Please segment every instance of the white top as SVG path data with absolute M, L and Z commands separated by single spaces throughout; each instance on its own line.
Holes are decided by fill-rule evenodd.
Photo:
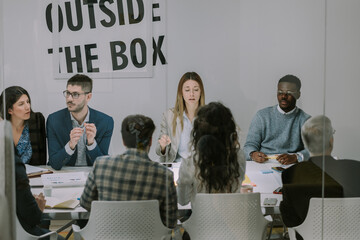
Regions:
M 180 141 L 178 151 L 178 155 L 175 161 L 176 162 L 182 161 L 180 160 L 183 159 L 190 157 L 190 144 L 191 134 L 193 127 L 193 123 L 192 123 L 184 112 L 183 115 L 183 129 L 181 133 Z
M 296 106 L 293 110 L 292 110 L 288 112 L 283 111 L 280 107 L 281 106 L 277 105 L 277 109 L 281 114 L 288 115 L 292 114 L 297 108 Z

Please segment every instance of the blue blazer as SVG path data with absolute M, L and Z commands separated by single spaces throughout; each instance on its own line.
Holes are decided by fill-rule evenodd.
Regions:
M 77 158 L 77 151 L 75 151 L 73 155 L 66 154 L 65 145 L 70 141 L 70 131 L 73 129 L 70 114 L 67 108 L 63 109 L 49 115 L 47 119 L 46 125 L 48 144 L 49 159 L 48 164 L 52 166 L 55 170 L 60 170 L 65 165 L 74 166 Z M 90 108 L 89 107 L 90 114 L 89 123 L 94 123 L 97 130 L 95 138 L 97 145 L 94 149 L 90 151 L 86 149 L 86 158 L 88 166 L 92 166 L 95 160 L 99 156 L 108 155 L 108 151 L 113 131 L 114 123 L 113 118 L 103 113 Z

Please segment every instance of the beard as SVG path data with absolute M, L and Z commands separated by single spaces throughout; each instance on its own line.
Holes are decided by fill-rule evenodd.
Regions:
M 80 112 L 84 109 L 85 105 L 85 101 L 81 102 L 78 104 L 74 104 L 74 103 L 70 101 L 68 102 L 67 103 L 68 106 L 67 107 L 70 113 L 71 112 L 76 113 Z M 71 107 L 69 107 L 69 104 L 71 104 Z
M 294 102 L 286 100 L 283 101 L 287 102 L 282 104 L 280 101 L 279 104 L 280 108 L 285 112 L 288 112 L 292 110 L 296 107 L 296 104 Z

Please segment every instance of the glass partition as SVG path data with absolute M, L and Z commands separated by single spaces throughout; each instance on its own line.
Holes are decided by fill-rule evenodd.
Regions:
M 201 77 L 203 85 L 197 83 L 202 95 L 189 97 L 190 101 L 199 98 L 206 104 L 219 101 L 231 110 L 236 125 L 239 145 L 245 152 L 246 177 L 241 175 L 245 185 L 253 184 L 253 190 L 261 192 L 261 205 L 271 212 L 280 215 L 279 203 L 283 197 L 272 193 L 275 189 L 257 184 L 255 177 L 265 175 L 265 164 L 253 165 L 249 154 L 257 151 L 244 148 L 252 132 L 250 127 L 258 111 L 271 106 L 277 111 L 280 95 L 292 96 L 296 106 L 310 116 L 326 115 L 331 121 L 332 127 L 330 137 L 326 138 L 326 131 L 330 131 L 325 119 L 322 124 L 322 146 L 310 153 L 311 159 L 321 159 L 313 162 L 320 168 L 321 176 L 320 187 L 314 181 L 305 191 L 321 188 L 319 197 L 327 196 L 326 181 L 338 183 L 337 187 L 342 188 L 342 196 L 349 197 L 359 196 L 351 182 L 357 182 L 356 173 L 340 175 L 333 173 L 331 161 L 338 161 L 339 168 L 346 169 L 344 159 L 358 159 L 357 143 L 360 139 L 358 120 L 360 113 L 357 107 L 356 92 L 359 87 L 359 45 L 360 32 L 355 23 L 359 21 L 360 4 L 350 0 L 338 1 L 331 0 L 290 2 L 285 0 L 267 1 L 229 1 L 225 3 L 213 0 L 185 1 L 154 0 L 82 1 L 50 0 L 46 1 L 4 0 L 0 3 L 1 22 L 0 29 L 0 91 L 12 86 L 22 86 L 31 98 L 31 109 L 44 115 L 44 128 L 49 115 L 62 109 L 71 108 L 75 97 L 67 87 L 67 81 L 75 74 L 85 74 L 93 79 L 93 89 L 86 93 L 88 106 L 112 117 L 114 124 L 109 149 L 104 155 L 119 155 L 126 151 L 121 132 L 122 121 L 127 115 L 142 114 L 151 118 L 155 126 L 148 157 L 155 161 L 165 161 L 177 180 L 182 156 L 194 154 L 196 146 L 192 146 L 192 129 L 195 119 L 186 109 L 185 88 L 178 90 L 178 85 L 184 73 L 195 72 Z M 297 123 L 286 136 L 276 121 L 269 118 L 269 126 L 280 128 L 266 131 L 275 135 L 270 140 L 275 143 L 267 155 L 274 158 L 267 161 L 278 165 L 275 154 L 276 144 L 282 141 L 283 147 L 293 147 L 294 141 L 303 142 L 300 136 L 302 124 Z M 301 79 L 301 89 L 285 89 L 278 89 L 278 80 L 289 73 Z M 300 162 L 308 162 L 308 153 L 296 148 L 288 152 Z M 171 136 L 171 142 L 165 150 L 160 147 L 159 138 L 165 133 Z M 173 121 L 169 116 L 177 106 L 182 106 L 178 121 Z M 264 206 L 264 198 L 276 198 L 278 202 L 274 208 Z M 182 217 L 190 217 L 190 203 L 184 207 L 178 206 Z M 271 174 L 277 174 L 272 181 L 276 185 L 282 186 L 281 174 L 270 168 Z M 47 164 L 51 154 L 48 140 L 43 151 Z M 351 160 L 351 170 L 358 169 L 357 164 Z M 172 155 L 162 154 L 166 151 L 173 151 Z M 279 136 L 287 137 L 288 141 L 281 140 Z M 306 216 L 307 206 L 301 215 Z M 189 141 L 191 147 L 184 151 Z M 336 190 L 331 197 L 338 197 Z M 182 127 L 175 131 L 176 124 Z M 191 186 L 193 191 L 201 189 Z M 184 127 L 188 132 L 182 135 Z M 62 148 L 68 143 L 64 140 Z M 250 169 L 255 169 L 251 176 Z M 332 157 L 324 158 L 324 154 Z

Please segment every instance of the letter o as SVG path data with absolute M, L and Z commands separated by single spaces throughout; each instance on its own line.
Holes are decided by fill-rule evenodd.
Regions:
M 48 28 L 50 32 L 53 32 L 53 28 L 52 15 L 52 3 L 48 5 L 46 9 L 46 23 Z M 58 6 L 58 11 L 59 17 L 58 15 L 59 29 L 59 33 L 63 28 L 63 22 L 64 22 L 63 18 L 63 14 L 60 6 Z

